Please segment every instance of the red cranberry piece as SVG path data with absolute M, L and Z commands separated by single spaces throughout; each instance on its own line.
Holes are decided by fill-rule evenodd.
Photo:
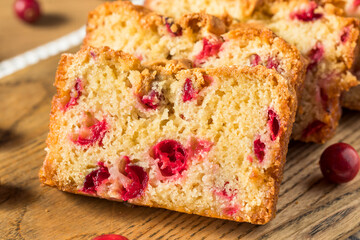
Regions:
M 320 158 L 320 164 L 321 170 L 325 178 L 330 181 L 336 183 L 345 183 L 350 181 L 355 178 L 359 171 L 360 165 L 360 159 L 358 154 L 354 148 L 350 145 L 345 143 L 337 143 L 332 145 L 325 149 Z
M 125 237 L 120 235 L 114 234 L 108 234 L 104 235 L 98 236 L 94 238 L 92 239 L 94 240 L 127 240 L 129 239 Z
M 261 61 L 261 57 L 259 55 L 255 54 L 254 54 L 250 56 L 250 65 L 253 67 L 259 65 Z
M 15 12 L 19 18 L 26 22 L 31 23 L 32 23 L 38 20 L 41 14 L 40 6 L 38 2 L 35 0 L 16 0 L 14 6 L 14 7 Z
M 271 139 L 272 141 L 276 140 L 276 139 L 279 134 L 280 127 L 277 114 L 272 110 L 270 110 L 272 109 L 268 110 L 268 124 L 270 129 L 271 135 Z
M 260 139 L 260 138 L 254 141 L 254 153 L 255 155 L 258 159 L 260 163 L 264 160 L 265 152 L 265 145 Z
M 203 41 L 203 47 L 201 52 L 195 57 L 195 62 L 194 60 L 195 65 L 200 65 L 204 63 L 207 59 L 208 58 L 212 56 L 216 56 L 218 54 L 223 43 L 223 42 L 221 39 L 213 41 L 214 40 L 210 41 L 209 39 L 204 38 Z
M 85 138 L 81 136 L 77 136 L 79 137 L 73 142 L 75 143 L 82 146 L 91 146 L 98 142 L 99 146 L 102 146 L 102 141 L 108 129 L 106 120 L 105 119 L 102 121 L 98 122 L 90 127 L 89 128 L 90 132 L 91 132 L 90 136 L 89 136 Z
M 182 29 L 179 25 L 174 23 L 173 19 L 169 18 L 165 18 L 165 25 L 167 29 L 168 32 L 174 37 L 182 36 Z
M 97 56 L 95 52 L 91 51 L 90 50 L 90 54 L 93 59 L 96 59 Z
M 269 57 L 267 61 L 266 67 L 269 69 L 273 69 L 277 70 L 280 63 L 279 62 L 277 59 L 270 57 Z
M 145 60 L 144 59 L 144 56 L 140 54 L 135 54 L 135 57 L 139 59 L 141 61 Z
M 354 9 L 355 8 L 359 7 L 360 4 L 360 0 L 354 0 L 353 5 Z
M 227 215 L 231 215 L 230 216 L 235 214 L 239 209 L 237 206 L 230 206 L 232 207 L 228 207 L 224 209 L 224 213 Z
M 146 108 L 154 110 L 155 109 L 160 105 L 161 100 L 161 96 L 157 91 L 153 90 L 151 90 L 148 94 L 141 97 L 141 101 L 145 106 Z
M 340 37 L 341 43 L 343 43 L 347 42 L 348 38 L 349 40 L 350 33 L 350 29 L 349 27 L 345 27 Z
M 193 86 L 192 82 L 188 77 L 185 81 L 185 83 L 183 87 L 183 102 L 186 102 L 191 100 L 195 98 L 196 92 Z
M 172 176 L 178 173 L 180 174 L 187 169 L 187 153 L 184 147 L 178 142 L 174 140 L 165 140 L 160 142 L 153 147 L 153 157 L 158 160 L 158 166 L 162 175 L 168 177 Z
M 127 186 L 125 186 L 123 192 L 122 190 L 121 197 L 124 202 L 125 201 L 141 196 L 145 189 L 147 185 L 149 177 L 142 167 L 133 165 L 130 165 L 130 161 L 128 157 L 125 157 L 126 164 L 125 169 L 125 173 L 126 177 L 130 179 L 131 183 Z
M 314 67 L 320 62 L 323 57 L 324 53 L 324 48 L 322 44 L 318 42 L 310 51 L 308 54 L 308 55 L 310 59 L 310 64 L 308 66 L 308 70 L 312 69 Z
M 315 121 L 309 124 L 303 131 L 302 137 L 305 138 L 306 138 L 317 132 L 326 125 L 322 122 L 318 120 L 315 120 Z
M 290 16 L 291 19 L 295 19 L 306 22 L 313 21 L 321 18 L 324 15 L 321 13 L 315 13 L 316 8 L 317 10 L 318 5 L 314 2 L 310 2 L 307 9 L 303 9 L 299 10 L 296 12 L 291 13 Z
M 230 191 L 226 191 L 225 187 L 228 183 L 229 185 L 229 182 L 226 182 L 224 186 L 224 189 L 221 191 L 217 191 L 216 194 L 223 198 L 224 198 L 230 201 L 235 197 L 235 194 L 232 192 L 235 192 L 231 189 L 228 190 Z
M 187 155 L 189 159 L 193 157 L 199 156 L 204 157 L 204 154 L 208 153 L 211 149 L 213 145 L 213 143 L 209 141 L 205 140 L 200 140 L 195 138 L 191 138 L 188 145 L 187 150 Z
M 71 97 L 69 101 L 65 106 L 64 109 L 66 110 L 71 107 L 77 105 L 79 99 L 82 93 L 82 88 L 83 90 L 81 79 L 79 78 L 77 78 L 73 89 L 70 94 Z
M 98 164 L 99 168 L 95 170 L 88 174 L 85 178 L 84 187 L 83 185 L 82 191 L 88 193 L 96 193 L 98 186 L 99 186 L 103 183 L 102 182 L 109 178 L 110 175 L 108 169 L 104 164 L 103 162 L 99 162 Z

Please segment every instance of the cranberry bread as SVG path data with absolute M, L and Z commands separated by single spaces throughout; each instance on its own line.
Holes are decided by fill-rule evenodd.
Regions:
M 204 10 L 209 14 L 216 15 L 220 16 L 228 14 L 232 16 L 236 16 L 242 20 L 251 17 L 253 12 L 256 7 L 262 4 L 263 0 L 215 0 L 207 1 L 182 0 L 176 1 L 176 9 L 174 6 L 175 1 L 159 0 L 145 0 L 144 6 L 152 10 L 164 15 L 170 16 L 176 18 L 181 18 L 185 14 L 195 12 L 200 12 Z
M 143 62 L 155 61 L 167 59 L 189 59 L 196 67 L 213 67 L 239 65 L 248 66 L 262 65 L 275 69 L 300 91 L 302 87 L 307 63 L 296 48 L 290 45 L 266 28 L 258 26 L 245 24 L 238 25 L 237 29 L 227 31 L 226 23 L 215 17 L 204 14 L 190 14 L 184 16 L 176 22 L 139 6 L 135 6 L 128 2 L 117 1 L 119 2 L 105 3 L 90 13 L 87 28 L 87 34 L 83 46 L 93 46 L 97 47 L 108 46 L 116 50 L 121 50 L 135 55 Z M 128 36 L 132 38 L 117 36 Z
M 186 64 L 176 64 L 173 60 L 143 67 L 137 58 L 105 48 L 85 48 L 76 54 L 63 54 L 56 75 L 57 95 L 53 98 L 50 122 L 50 131 L 47 141 L 47 155 L 40 173 L 41 182 L 64 191 L 146 206 L 159 207 L 182 212 L 263 225 L 273 218 L 289 140 L 297 106 L 296 86 L 291 84 L 274 70 L 263 66 L 249 67 L 231 67 L 186 69 Z
M 335 14 L 336 9 L 329 3 L 326 8 L 319 6 L 314 1 L 302 0 L 300 1 L 274 1 L 270 4 L 265 4 L 263 8 L 259 9 L 257 17 L 262 19 L 262 23 L 289 42 L 293 44 L 306 56 L 310 59 L 302 100 L 299 105 L 299 109 L 293 131 L 294 138 L 299 139 L 318 142 L 323 142 L 333 136 L 339 121 L 341 114 L 340 98 L 342 93 L 357 85 L 356 77 L 350 72 L 354 64 L 354 60 L 357 55 L 357 47 L 359 35 L 358 22 L 356 19 L 342 17 Z
M 187 59 L 192 61 L 194 67 L 217 67 L 221 65 L 229 66 L 234 65 L 242 65 L 251 66 L 259 64 L 275 69 L 286 78 L 301 85 L 305 75 L 307 63 L 298 50 L 266 28 L 249 24 L 240 24 L 236 30 L 228 31 L 227 22 L 210 15 L 197 13 L 186 15 L 177 21 L 162 16 L 139 6 L 134 5 L 126 0 L 103 4 L 88 15 L 87 34 L 84 41 L 83 46 L 91 46 L 98 47 L 107 46 L 116 50 L 121 50 L 136 56 L 143 62 L 171 59 Z M 127 36 L 131 33 L 131 39 L 117 36 Z
M 331 3 L 343 10 L 340 14 L 344 14 L 346 16 L 360 18 L 360 1 L 356 0 L 322 0 L 321 2 L 322 4 Z M 341 103 L 344 107 L 355 110 L 359 110 L 360 112 L 360 86 L 357 86 L 352 88 L 347 92 L 343 93 L 343 95 L 341 99 Z M 360 79 L 360 57 L 356 58 L 356 62 L 355 66 L 353 70 L 354 75 L 357 77 L 359 83 Z
M 357 52 L 358 34 L 359 36 L 358 23 L 356 19 L 342 17 L 337 15 L 337 10 L 332 4 L 327 4 L 325 8 L 317 5 L 315 2 L 307 0 L 291 1 L 287 1 L 267 0 L 259 7 L 255 9 L 252 18 L 268 27 L 281 37 L 297 47 L 303 55 L 308 57 L 310 62 L 308 69 L 307 77 L 305 81 L 305 86 L 293 130 L 293 138 L 299 140 L 317 142 L 324 142 L 333 136 L 337 126 L 341 115 L 340 98 L 341 94 L 357 84 L 356 79 L 350 71 L 353 67 Z M 177 2 L 159 0 L 156 2 L 162 2 L 162 9 L 158 9 L 161 13 L 170 8 L 177 9 Z M 243 21 L 240 16 L 232 16 Z M 222 14 L 221 10 L 215 14 Z

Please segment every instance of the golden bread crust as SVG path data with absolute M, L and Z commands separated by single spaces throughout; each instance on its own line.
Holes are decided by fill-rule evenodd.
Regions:
M 214 0 L 210 2 L 203 1 L 199 1 L 183 0 L 181 2 L 177 2 L 178 9 L 168 8 L 166 1 L 162 0 L 145 0 L 144 5 L 146 7 L 161 14 L 167 15 L 175 18 L 179 18 L 184 15 L 192 12 L 196 12 L 203 11 L 213 15 L 218 15 L 219 17 L 229 15 L 240 15 L 241 19 L 246 18 L 250 18 L 254 11 L 257 7 L 262 5 L 264 1 L 262 0 L 244 0 L 240 1 L 228 0 Z M 208 3 L 211 7 L 207 6 Z
M 288 79 L 291 85 L 294 85 L 297 93 L 297 97 L 301 98 L 301 94 L 303 90 L 304 85 L 304 81 L 308 64 L 308 60 L 301 54 L 297 48 L 287 42 L 283 39 L 276 35 L 274 32 L 260 24 L 254 23 L 238 23 L 231 25 L 230 30 L 225 36 L 229 39 L 235 39 L 239 41 L 241 46 L 241 41 L 246 41 L 247 38 L 251 39 L 258 38 L 263 42 L 267 43 L 282 52 L 286 53 L 288 60 L 286 68 L 291 70 Z
M 359 7 L 355 8 L 353 5 L 353 1 L 341 0 L 322 0 L 318 2 L 325 5 L 329 3 L 331 5 L 335 5 L 339 10 L 335 13 L 342 16 L 351 17 L 355 17 L 358 21 L 360 17 Z M 343 93 L 341 99 L 341 105 L 346 108 L 360 111 L 360 87 L 356 86 L 347 91 Z M 360 70 L 360 58 L 359 54 L 356 54 L 357 58 L 353 60 L 355 63 L 352 71 L 357 78 L 360 84 L 359 68 Z M 359 41 L 357 47 L 357 53 L 359 50 Z M 351 36 L 352 40 L 355 36 Z M 354 33 L 351 34 L 354 35 Z
M 341 51 L 342 54 L 338 56 L 336 60 L 330 60 L 333 62 L 327 63 L 333 65 L 341 63 L 344 65 L 337 70 L 341 72 L 329 73 L 329 71 L 337 71 L 333 66 L 328 68 L 328 72 L 323 72 L 323 76 L 319 78 L 324 78 L 326 74 L 333 74 L 334 82 L 326 87 L 327 111 L 322 110 L 318 109 L 316 119 L 324 124 L 321 129 L 309 135 L 304 134 L 307 128 L 303 128 L 300 132 L 296 127 L 294 128 L 293 139 L 308 142 L 314 142 L 323 143 L 330 139 L 335 133 L 341 114 L 340 95 L 344 92 L 357 85 L 356 79 L 350 72 L 354 66 L 356 60 L 359 54 L 359 50 L 358 46 L 359 40 L 359 20 L 352 18 L 345 18 L 338 15 L 342 13 L 337 7 L 329 3 L 320 5 L 315 11 L 323 16 L 316 21 L 323 22 L 324 28 L 331 22 L 338 24 L 337 29 L 342 28 L 347 31 L 346 43 L 334 43 L 335 51 Z M 296 11 L 301 7 L 305 9 L 310 2 L 309 0 L 291 1 L 293 0 L 267 0 L 264 5 L 256 10 L 256 18 L 262 19 L 262 22 L 270 26 L 275 23 L 280 22 L 292 11 Z M 308 110 L 305 109 L 306 103 L 304 102 L 299 104 L 298 116 L 295 125 L 296 126 L 304 121 L 300 116 Z M 304 22 L 298 21 L 294 24 L 304 25 L 310 24 L 313 22 Z M 285 35 L 276 24 L 277 32 L 281 36 Z M 278 16 L 277 13 L 285 11 L 285 16 Z M 305 91 L 309 91 L 309 85 L 308 85 Z M 310 78 L 304 82 L 311 82 Z M 332 29 L 335 32 L 340 30 Z M 290 30 L 285 33 L 288 34 Z M 297 44 L 301 45 L 301 43 L 295 43 Z M 318 86 L 314 85 L 313 88 Z M 305 52 L 303 54 L 309 54 Z

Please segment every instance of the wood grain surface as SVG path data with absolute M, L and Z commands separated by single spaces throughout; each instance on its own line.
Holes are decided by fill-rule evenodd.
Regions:
M 18 19 L 14 12 L 13 5 L 15 0 L 0 0 L 0 61 L 24 52 L 25 51 L 60 37 L 73 31 L 79 28 L 86 23 L 88 12 L 104 1 L 100 0 L 37 0 L 40 2 L 42 11 L 42 16 L 39 21 L 33 24 L 28 24 Z
M 324 145 L 306 144 L 299 142 L 291 142 L 278 204 L 277 217 L 264 227 L 179 213 L 167 210 L 143 207 L 132 207 L 126 204 L 65 193 L 49 187 L 41 187 L 38 177 L 38 171 L 45 156 L 45 140 L 47 135 L 51 99 L 56 89 L 52 86 L 59 56 L 55 56 L 0 80 L 0 239 L 91 239 L 98 235 L 108 233 L 122 234 L 131 240 L 138 239 L 282 239 L 344 239 L 360 230 L 360 174 L 350 183 L 342 185 L 330 184 L 323 179 L 318 165 L 320 155 L 325 147 L 335 142 L 343 141 L 351 144 L 360 152 L 360 112 L 345 111 L 336 135 L 331 141 Z

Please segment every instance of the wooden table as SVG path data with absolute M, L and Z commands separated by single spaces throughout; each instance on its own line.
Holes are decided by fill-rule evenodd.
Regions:
M 14 13 L 13 6 L 14 0 L 1 0 L 0 15 L 0 61 L 24 52 L 40 45 L 56 39 L 77 29 L 86 23 L 88 12 L 104 1 L 98 0 L 38 0 L 41 4 L 43 15 L 41 19 L 35 24 L 27 24 L 17 18 Z
M 345 111 L 336 135 L 331 141 L 324 145 L 308 144 L 297 142 L 291 142 L 278 205 L 278 216 L 266 226 L 256 226 L 244 223 L 239 223 L 184 214 L 166 210 L 141 207 L 130 207 L 125 204 L 64 193 L 52 188 L 40 186 L 37 174 L 45 155 L 45 140 L 47 135 L 51 99 L 56 89 L 52 86 L 59 56 L 55 56 L 22 70 L 0 80 L 0 239 L 90 239 L 104 233 L 115 233 L 124 235 L 131 239 L 287 239 L 344 239 L 360 231 L 360 175 L 350 183 L 342 185 L 330 184 L 323 179 L 318 166 L 319 157 L 325 147 L 335 142 L 342 141 L 351 144 L 360 152 L 360 112 Z M 4 59 L 61 36 L 83 25 L 88 11 L 100 2 L 94 0 L 60 1 L 52 0 L 44 1 L 44 10 L 66 20 L 52 25 L 30 26 L 23 24 L 13 17 L 10 6 L 13 1 L 1 0 L 5 2 L 0 10 L 0 58 Z M 74 52 L 79 48 L 74 48 L 69 51 Z

